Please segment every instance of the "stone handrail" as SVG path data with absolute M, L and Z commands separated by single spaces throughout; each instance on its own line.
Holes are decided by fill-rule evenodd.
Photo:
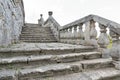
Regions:
M 49 11 L 48 14 L 49 14 L 49 18 L 48 18 L 46 22 L 45 20 L 44 26 L 49 27 L 50 27 L 56 39 L 59 40 L 59 29 L 60 31 L 59 27 L 60 29 L 60 24 L 58 23 L 57 22 L 52 16 L 53 12 Z
M 107 47 L 107 46 L 109 43 L 109 38 L 106 32 L 108 30 L 105 28 L 109 28 L 110 32 L 110 35 L 113 40 L 114 41 L 119 40 L 120 34 L 120 24 L 114 22 L 104 18 L 94 15 L 89 15 L 81 19 L 75 21 L 64 26 L 60 29 L 60 42 L 71 43 L 77 44 L 90 45 L 98 46 L 98 43 L 100 47 Z M 95 23 L 97 22 L 99 24 L 100 32 L 101 32 L 99 37 L 97 40 L 97 32 Z M 83 26 L 85 23 L 85 30 L 83 33 Z

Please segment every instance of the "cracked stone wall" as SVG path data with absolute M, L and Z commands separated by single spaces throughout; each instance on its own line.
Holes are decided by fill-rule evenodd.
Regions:
M 24 11 L 23 0 L 0 0 L 0 46 L 3 46 L 8 45 L 12 43 L 17 42 L 19 40 L 19 36 L 21 32 L 22 28 L 23 24 L 24 26 L 25 18 Z

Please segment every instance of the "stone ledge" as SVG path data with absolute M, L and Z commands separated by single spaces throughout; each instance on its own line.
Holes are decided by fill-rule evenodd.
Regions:
M 57 76 L 46 78 L 35 78 L 35 80 L 120 80 L 120 71 L 113 68 L 104 68 L 106 69 L 101 69 L 88 71 L 84 72 L 71 74 L 59 76 Z M 33 79 L 32 77 L 31 79 Z M 116 78 L 118 79 L 115 79 Z
M 101 58 L 101 55 L 103 55 L 99 52 L 85 52 L 83 53 L 71 53 L 67 54 L 55 55 L 38 55 L 24 56 L 17 56 L 9 58 L 1 58 L 0 61 L 0 65 L 4 65 L 7 64 L 5 65 L 9 64 L 7 65 L 11 64 L 15 64 L 19 63 L 19 64 L 23 62 L 27 64 L 32 63 L 30 62 L 40 61 L 41 61 L 41 62 L 45 60 L 45 61 L 49 61 L 49 63 L 55 62 L 54 63 L 60 62 L 58 63 L 65 62 L 69 62 L 73 61 L 71 62 L 76 61 L 83 60 L 88 59 L 86 60 L 90 59 L 94 59 Z

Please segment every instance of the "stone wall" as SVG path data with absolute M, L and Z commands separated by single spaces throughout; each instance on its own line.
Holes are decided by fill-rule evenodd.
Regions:
M 0 46 L 3 46 L 8 45 L 12 43 L 17 42 L 19 39 L 19 34 L 21 33 L 22 27 L 24 24 L 25 18 L 24 11 L 23 0 L 0 0 Z

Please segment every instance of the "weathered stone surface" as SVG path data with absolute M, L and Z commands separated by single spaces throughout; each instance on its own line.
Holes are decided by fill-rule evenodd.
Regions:
M 43 27 L 43 24 L 39 25 L 41 24 L 36 24 L 26 23 L 24 28 L 22 30 L 20 37 L 20 41 L 23 42 L 35 42 L 33 43 L 38 42 L 42 42 L 40 43 L 45 42 L 57 42 L 56 38 L 55 38 L 53 33 L 52 32 L 51 28 L 49 27 Z
M 22 26 L 24 25 L 24 17 L 25 19 L 24 13 L 23 0 L 18 0 L 20 1 L 16 0 L 0 0 L 0 46 L 5 45 L 12 44 L 10 43 L 18 41 L 20 33 L 21 33 Z
M 71 74 L 67 75 L 58 76 L 43 78 L 27 78 L 30 80 L 119 80 L 120 79 L 119 75 L 120 77 L 120 71 L 118 70 L 113 69 L 115 68 L 110 68 L 106 69 L 101 69 L 89 71 L 78 73 Z M 25 80 L 24 78 L 23 80 Z
M 53 33 L 57 40 L 59 40 L 59 36 L 60 24 L 54 19 L 52 15 L 53 13 L 54 12 L 50 11 L 48 13 L 49 16 L 47 20 L 45 21 L 44 26 L 45 27 L 50 27 Z

